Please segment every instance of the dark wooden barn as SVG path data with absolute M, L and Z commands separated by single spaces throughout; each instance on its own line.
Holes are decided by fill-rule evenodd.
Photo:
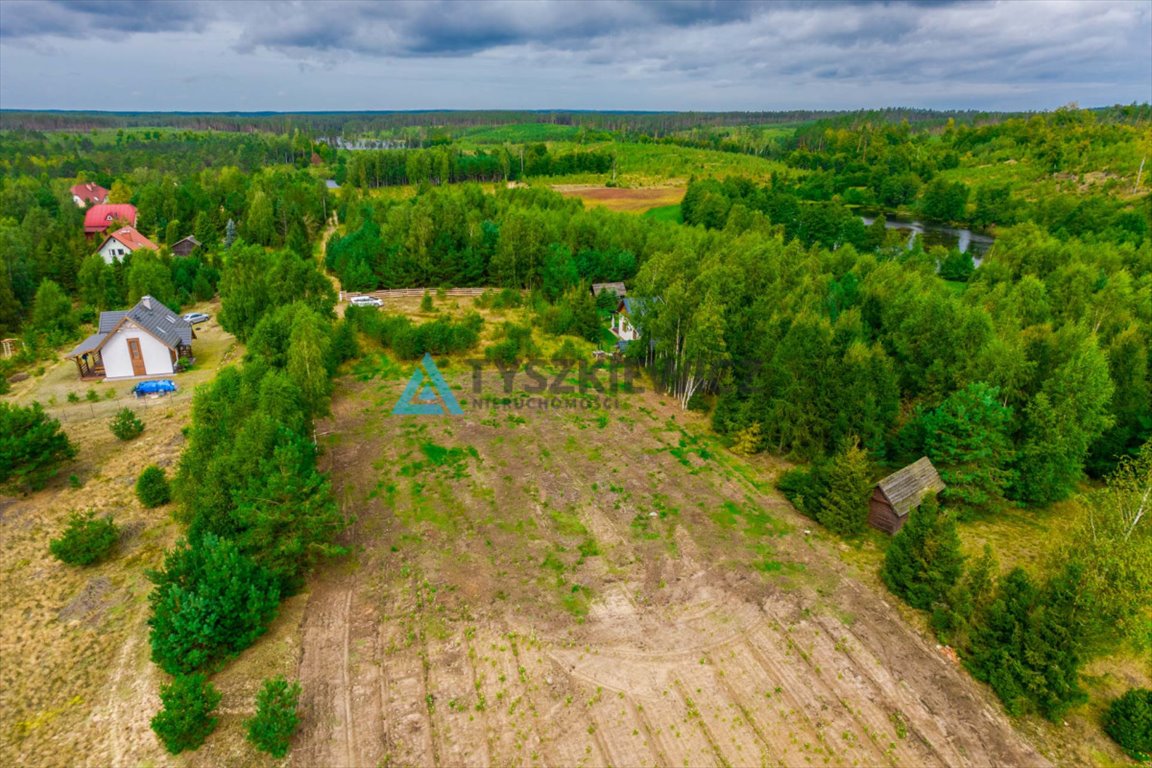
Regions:
M 928 457 L 923 457 L 915 462 L 882 479 L 875 487 L 870 500 L 868 521 L 874 527 L 893 535 L 904 525 L 911 509 L 919 505 L 925 495 L 942 491 L 946 487 Z
M 197 248 L 202 244 L 193 236 L 188 236 L 173 244 L 171 248 L 173 255 L 183 257 L 187 257 Z

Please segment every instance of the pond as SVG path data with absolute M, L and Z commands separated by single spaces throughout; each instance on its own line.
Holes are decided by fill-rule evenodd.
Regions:
M 971 251 L 974 259 L 978 264 L 994 243 L 993 237 L 966 229 L 955 228 L 886 215 L 886 228 L 907 231 L 910 247 L 913 236 L 918 235 L 922 237 L 925 248 L 938 245 L 947 248 L 957 248 L 962 252 Z M 865 225 L 871 225 L 876 218 L 872 216 L 860 216 Z

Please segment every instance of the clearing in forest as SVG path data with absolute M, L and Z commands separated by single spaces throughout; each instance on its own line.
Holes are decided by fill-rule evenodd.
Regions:
M 381 357 L 381 366 L 363 365 L 341 381 L 321 440 L 341 505 L 357 519 L 349 534 L 354 554 L 316 576 L 303 618 L 300 669 L 307 718 L 294 743 L 293 765 L 501 765 L 1027 766 L 1048 764 L 1014 729 L 985 689 L 902 622 L 893 608 L 854 578 L 828 541 L 771 489 L 771 465 L 735 458 L 665 400 L 652 393 L 623 395 L 607 410 L 568 407 L 546 410 L 486 410 L 471 403 L 468 366 L 443 360 L 441 368 L 465 408 L 463 417 L 393 416 L 391 411 L 412 370 Z
M 663 187 L 619 188 L 591 185 L 570 184 L 572 185 L 552 185 L 553 189 L 568 197 L 578 197 L 586 202 L 586 206 L 601 206 L 613 211 L 633 213 L 643 213 L 654 208 L 679 204 L 684 197 L 685 187 Z

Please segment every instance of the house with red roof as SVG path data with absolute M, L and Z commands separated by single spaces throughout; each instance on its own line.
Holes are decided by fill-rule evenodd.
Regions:
M 71 187 L 71 193 L 75 204 L 80 208 L 84 208 L 90 205 L 101 204 L 106 203 L 110 192 L 101 186 L 91 182 L 77 184 Z
M 116 261 L 122 261 L 126 255 L 140 249 L 158 250 L 158 246 L 131 226 L 124 226 L 108 235 L 99 248 L 98 252 L 107 264 L 111 264 Z
M 92 206 L 85 212 L 84 231 L 86 236 L 90 238 L 95 235 L 104 232 L 118 222 L 135 227 L 137 223 L 137 208 L 130 204 L 98 204 Z

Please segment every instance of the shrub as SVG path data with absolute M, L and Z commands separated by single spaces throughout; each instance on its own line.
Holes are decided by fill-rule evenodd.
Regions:
M 885 554 L 881 575 L 889 590 L 913 607 L 927 611 L 936 603 L 944 600 L 963 572 L 963 559 L 954 519 L 940 510 L 935 497 L 929 496 L 918 507 L 910 512 L 908 521 L 892 539 Z
M 503 340 L 489 347 L 485 351 L 487 359 L 502 365 L 511 366 L 516 364 L 523 359 L 530 359 L 538 355 L 539 351 L 532 339 L 532 330 L 530 326 L 505 323 L 502 330 Z
M 171 495 L 169 483 L 163 470 L 155 465 L 151 465 L 142 472 L 137 481 L 135 490 L 138 498 L 146 508 L 152 508 L 168 503 Z
M 156 587 L 149 596 L 152 612 L 150 620 L 152 659 L 172 675 L 192 672 L 213 661 L 244 650 L 262 634 L 276 614 L 280 592 L 274 576 L 240 551 L 235 542 L 207 533 L 191 544 L 186 543 L 167 554 L 163 571 L 148 573 Z
M 71 565 L 86 566 L 97 562 L 105 558 L 115 546 L 120 532 L 110 516 L 96 520 L 93 510 L 82 514 L 74 512 L 69 519 L 68 525 L 60 538 L 51 540 L 49 547 L 52 554 L 60 561 Z
M 1152 690 L 1133 688 L 1111 702 L 1104 716 L 1104 730 L 1135 760 L 1145 762 L 1152 760 Z
M 176 677 L 171 684 L 162 686 L 160 693 L 163 707 L 151 721 L 152 728 L 169 753 L 177 754 L 183 751 L 197 749 L 215 729 L 218 719 L 210 715 L 221 700 L 221 694 L 208 682 L 202 673 Z
M 80 403 L 80 396 L 75 392 L 69 392 L 67 398 L 69 403 Z
M 255 716 L 246 722 L 248 740 L 257 748 L 279 758 L 284 757 L 288 750 L 291 737 L 299 723 L 297 706 L 301 690 L 298 682 L 288 683 L 282 676 L 265 680 L 262 688 L 257 697 L 257 710 Z
M 99 401 L 100 397 L 99 393 L 95 389 L 90 387 L 87 391 L 85 395 L 86 399 L 90 402 L 95 402 Z
M 432 296 L 427 292 L 424 293 L 420 305 L 420 311 L 427 313 L 434 311 L 434 306 Z
M 815 518 L 819 500 L 823 496 L 826 487 L 821 466 L 815 466 L 810 470 L 798 467 L 789 470 L 781 474 L 776 482 L 777 487 L 791 503 L 795 505 L 800 512 L 811 518 Z
M 22 486 L 30 490 L 38 490 L 56 473 L 59 464 L 75 456 L 76 450 L 60 427 L 59 421 L 48 416 L 37 401 L 25 408 L 0 401 L 0 487 L 9 484 Z
M 130 408 L 125 407 L 118 411 L 110 423 L 110 429 L 117 438 L 123 441 L 129 441 L 139 436 L 144 431 L 144 424 Z

